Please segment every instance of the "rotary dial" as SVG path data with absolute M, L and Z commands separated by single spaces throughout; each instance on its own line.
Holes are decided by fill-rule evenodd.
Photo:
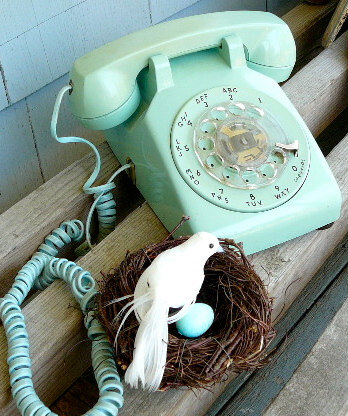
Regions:
M 220 182 L 232 187 L 247 189 L 253 189 L 271 184 L 281 174 L 288 161 L 284 148 L 291 146 L 284 132 L 279 124 L 270 114 L 260 107 L 247 102 L 225 102 L 207 110 L 197 122 L 194 133 L 194 143 L 196 153 L 201 164 L 208 173 Z M 293 151 L 299 150 L 295 143 Z
M 306 129 L 300 117 L 286 99 L 281 98 L 281 93 L 277 92 L 276 99 L 259 91 L 247 87 L 223 86 L 204 91 L 188 100 L 179 111 L 173 123 L 171 134 L 171 149 L 174 162 L 181 176 L 193 190 L 208 201 L 225 209 L 243 212 L 256 212 L 272 209 L 284 203 L 294 196 L 306 179 L 309 168 L 310 158 Z

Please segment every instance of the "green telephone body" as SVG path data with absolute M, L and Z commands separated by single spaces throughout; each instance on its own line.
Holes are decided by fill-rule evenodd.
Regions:
M 71 73 L 72 92 L 70 96 L 71 109 L 84 125 L 95 130 L 104 130 L 109 144 L 122 164 L 130 160 L 135 164 L 136 185 L 168 230 L 173 229 L 183 214 L 191 217 L 180 230 L 180 234 L 190 234 L 202 230 L 243 242 L 246 253 L 250 254 L 278 244 L 301 235 L 335 221 L 340 216 L 341 202 L 340 191 L 327 163 L 305 123 L 278 84 L 289 77 L 295 62 L 295 43 L 289 28 L 281 19 L 270 13 L 241 11 L 208 14 L 190 17 L 160 24 L 118 39 L 78 59 L 75 63 Z

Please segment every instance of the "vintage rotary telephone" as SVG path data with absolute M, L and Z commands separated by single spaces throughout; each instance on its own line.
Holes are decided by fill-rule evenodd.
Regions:
M 129 35 L 108 44 L 78 59 L 71 72 L 71 87 L 70 101 L 73 114 L 88 128 L 105 131 L 108 142 L 121 163 L 133 162 L 133 173 L 136 185 L 166 227 L 172 229 L 183 214 L 192 217 L 179 232 L 189 234 L 202 230 L 243 242 L 246 253 L 252 253 L 283 242 L 335 221 L 340 216 L 341 198 L 339 188 L 316 142 L 298 113 L 278 84 L 289 77 L 295 62 L 295 43 L 289 28 L 281 19 L 269 13 L 240 11 L 208 14 L 163 23 Z
M 252 253 L 280 243 L 332 222 L 339 218 L 341 203 L 340 192 L 333 176 L 314 139 L 302 119 L 277 83 L 288 78 L 295 62 L 295 44 L 289 29 L 284 22 L 272 14 L 260 12 L 226 12 L 191 17 L 161 24 L 127 36 L 102 47 L 77 60 L 71 73 L 71 83 L 59 92 L 54 108 L 51 125 L 52 136 L 61 143 L 71 142 L 88 144 L 96 155 L 96 167 L 83 188 L 86 193 L 95 194 L 95 199 L 86 222 L 86 241 L 91 246 L 89 226 L 93 210 L 97 209 L 99 220 L 99 238 L 103 238 L 113 227 L 115 220 L 115 202 L 110 191 L 114 188 L 113 179 L 123 170 L 130 168 L 137 186 L 167 228 L 172 229 L 184 213 L 192 218 L 179 231 L 189 234 L 204 230 L 221 237 L 228 237 L 243 242 L 246 253 Z M 43 290 L 60 277 L 68 283 L 85 316 L 84 322 L 92 341 L 92 360 L 101 396 L 89 415 L 116 414 L 123 403 L 123 389 L 116 367 L 113 349 L 95 311 L 95 298 L 98 294 L 92 274 L 69 260 L 57 257 L 61 248 L 73 241 L 79 241 L 85 236 L 82 221 L 74 220 L 63 223 L 51 233 L 33 256 L 18 273 L 10 290 L 0 301 L 0 314 L 8 339 L 8 360 L 12 395 L 22 415 L 53 414 L 38 397 L 33 386 L 28 334 L 20 306 L 32 288 Z M 114 173 L 105 185 L 93 186 L 100 168 L 100 158 L 97 148 L 85 139 L 77 137 L 59 137 L 56 130 L 62 96 L 69 91 L 72 110 L 85 126 L 105 131 L 109 143 L 123 166 Z

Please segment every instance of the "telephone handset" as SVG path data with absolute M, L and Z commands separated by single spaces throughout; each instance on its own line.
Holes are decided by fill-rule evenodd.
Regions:
M 221 47 L 223 38 L 232 34 L 242 40 L 248 66 L 273 78 L 278 82 L 286 80 L 292 71 L 295 61 L 295 44 L 289 28 L 277 17 L 271 13 L 248 12 L 240 11 L 199 15 L 159 24 L 121 38 L 102 47 L 76 60 L 71 75 L 74 91 L 70 98 L 72 111 L 86 127 L 104 130 L 115 126 L 127 120 L 140 104 L 141 96 L 137 83 L 137 77 L 140 71 L 149 65 L 149 58 L 162 53 L 169 59 L 207 49 Z
M 71 72 L 72 91 L 70 97 L 72 111 L 88 128 L 104 130 L 111 148 L 122 163 L 130 160 L 134 163 L 137 186 L 166 227 L 172 229 L 183 213 L 192 219 L 185 223 L 183 232 L 191 233 L 203 230 L 244 242 L 246 253 L 252 253 L 296 237 L 336 220 L 340 214 L 341 199 L 339 190 L 330 170 L 313 137 L 298 113 L 277 83 L 288 78 L 295 62 L 295 43 L 288 26 L 276 16 L 263 12 L 224 12 L 191 17 L 161 24 L 124 37 L 102 47 L 77 60 Z M 325 193 L 325 205 L 321 200 Z

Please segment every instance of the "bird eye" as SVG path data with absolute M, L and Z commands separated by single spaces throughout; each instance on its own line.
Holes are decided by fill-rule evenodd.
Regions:
M 214 248 L 214 244 L 212 242 L 210 245 L 209 243 L 209 248 L 212 248 L 210 249 Z

